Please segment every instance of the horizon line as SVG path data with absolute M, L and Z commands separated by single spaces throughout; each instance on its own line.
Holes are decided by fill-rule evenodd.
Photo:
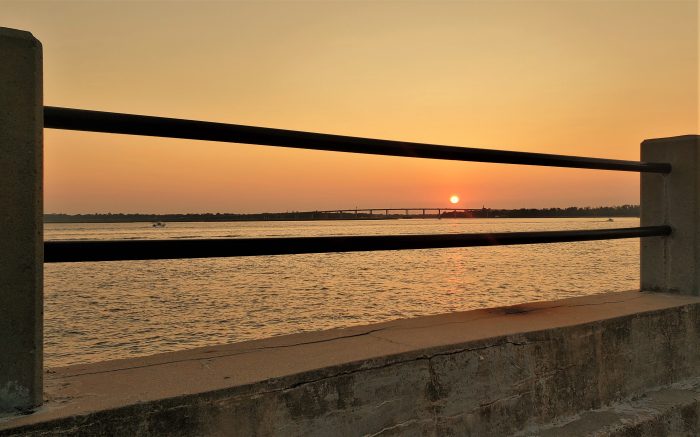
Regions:
M 452 206 L 440 207 L 414 207 L 352 208 L 341 209 L 341 208 L 320 210 L 298 210 L 276 211 L 252 212 L 142 212 L 80 212 L 76 213 L 56 212 L 44 212 L 43 215 L 64 215 L 68 216 L 85 215 L 249 215 L 272 214 L 289 214 L 312 213 L 335 213 L 339 211 L 345 212 L 352 211 L 392 211 L 438 210 L 450 211 L 459 210 L 506 210 L 510 211 L 525 210 L 547 210 L 586 209 L 623 208 L 636 207 L 640 207 L 640 204 L 621 204 L 619 205 L 549 207 L 521 207 L 517 208 L 491 207 L 486 207 L 476 208 Z

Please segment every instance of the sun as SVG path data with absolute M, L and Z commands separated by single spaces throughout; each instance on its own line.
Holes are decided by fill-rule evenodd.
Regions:
M 457 204 L 460 200 L 460 198 L 456 195 L 452 195 L 449 200 L 450 200 L 450 203 L 455 204 Z

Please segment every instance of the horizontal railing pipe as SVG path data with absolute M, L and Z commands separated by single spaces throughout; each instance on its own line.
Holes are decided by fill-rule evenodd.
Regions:
M 299 237 L 231 239 L 151 240 L 66 241 L 45 241 L 44 246 L 44 261 L 48 263 L 61 262 L 116 261 L 249 256 L 371 251 L 444 248 L 569 242 L 671 235 L 670 226 L 649 226 L 645 227 L 590 230 L 462 234 L 347 236 Z
M 44 110 L 44 128 L 162 137 L 275 146 L 304 149 L 332 151 L 379 155 L 449 160 L 527 165 L 640 172 L 668 173 L 672 170 L 670 164 L 560 155 L 461 147 L 345 136 L 191 120 L 63 108 L 46 106 Z

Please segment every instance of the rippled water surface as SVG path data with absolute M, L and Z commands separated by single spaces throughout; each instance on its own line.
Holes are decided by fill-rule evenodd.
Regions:
M 628 239 L 557 244 L 351 253 L 204 259 L 60 264 L 45 265 L 45 360 L 48 367 L 137 356 L 227 342 L 234 342 L 291 333 L 378 322 L 400 318 L 638 288 L 639 271 L 639 239 Z M 604 219 L 418 219 L 365 221 L 170 223 L 164 228 L 153 228 L 150 223 L 98 224 L 46 224 L 46 240 L 165 238 L 206 238 L 492 232 L 605 228 L 639 226 L 637 218 L 617 218 L 612 224 Z

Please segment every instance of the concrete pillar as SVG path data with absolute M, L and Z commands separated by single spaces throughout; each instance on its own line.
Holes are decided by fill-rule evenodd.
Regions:
M 651 162 L 666 162 L 672 165 L 671 174 L 641 173 L 641 226 L 666 224 L 672 227 L 672 235 L 665 238 L 643 238 L 641 244 L 641 290 L 672 292 L 691 295 L 700 295 L 700 136 L 693 135 L 647 140 L 641 144 L 641 160 Z
M 43 327 L 43 204 L 42 194 L 43 170 L 42 165 L 43 141 L 42 44 L 28 32 L 0 27 L 0 411 L 28 411 L 42 403 Z

